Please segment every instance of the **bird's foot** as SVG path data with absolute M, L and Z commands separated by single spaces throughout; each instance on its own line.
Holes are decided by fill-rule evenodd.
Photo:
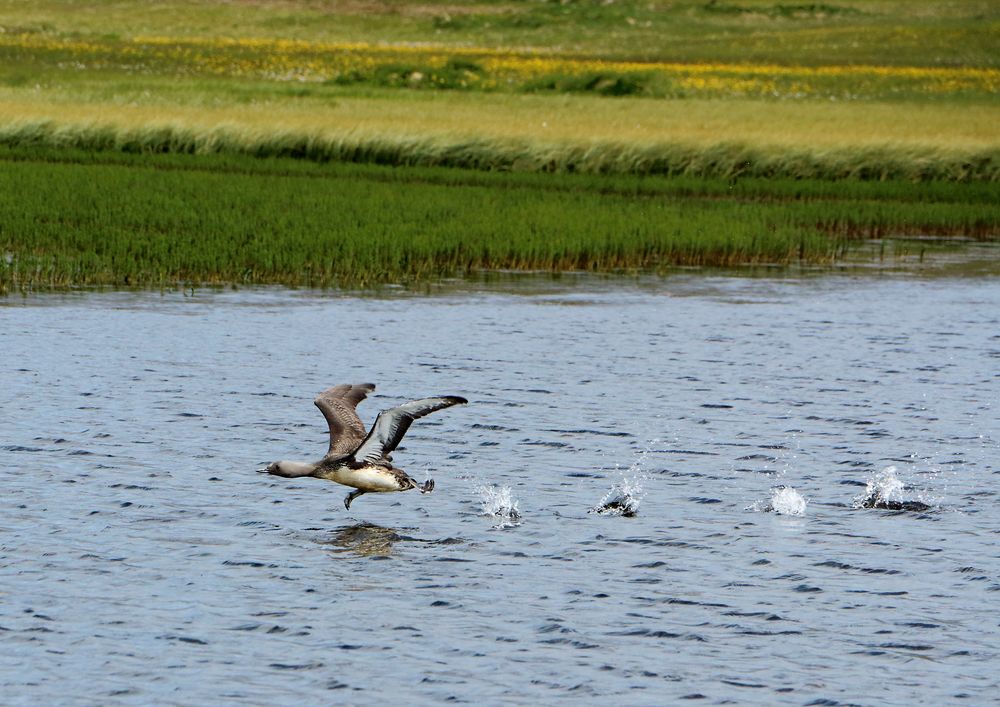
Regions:
M 434 479 L 429 479 L 422 485 L 418 487 L 421 493 L 429 493 L 433 491 L 435 484 Z
M 349 511 L 352 501 L 359 496 L 365 493 L 365 491 L 357 490 L 346 496 L 344 500 L 345 508 Z

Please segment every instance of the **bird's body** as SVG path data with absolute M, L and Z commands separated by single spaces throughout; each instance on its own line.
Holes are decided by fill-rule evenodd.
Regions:
M 324 391 L 314 401 L 327 420 L 330 430 L 330 445 L 326 456 L 317 462 L 287 461 L 274 462 L 263 470 L 268 473 L 290 478 L 309 476 L 339 483 L 357 489 L 345 498 L 345 506 L 349 509 L 354 498 L 365 493 L 379 493 L 418 489 L 424 494 L 434 489 L 433 479 L 420 484 L 401 469 L 392 465 L 391 454 L 405 434 L 413 420 L 453 405 L 467 403 L 466 399 L 456 396 L 442 396 L 412 401 L 380 413 L 367 434 L 355 408 L 376 387 L 372 384 L 342 384 Z
M 337 462 L 324 464 L 321 461 L 313 476 L 368 492 L 384 492 L 409 490 L 417 487 L 417 483 L 402 470 L 391 466 L 386 466 L 367 463 L 351 464 Z

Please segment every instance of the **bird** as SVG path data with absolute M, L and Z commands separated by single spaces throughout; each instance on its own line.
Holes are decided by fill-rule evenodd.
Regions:
M 335 482 L 356 489 L 344 498 L 344 506 L 350 511 L 352 501 L 363 494 L 402 491 L 417 489 L 427 494 L 435 488 L 433 479 L 420 484 L 392 462 L 391 452 L 395 450 L 414 420 L 443 409 L 468 402 L 465 398 L 452 395 L 423 398 L 381 411 L 367 433 L 355 407 L 376 388 L 370 383 L 336 385 L 320 393 L 314 401 L 329 425 L 330 442 L 327 454 L 318 462 L 277 461 L 258 471 L 288 478 L 313 477 Z

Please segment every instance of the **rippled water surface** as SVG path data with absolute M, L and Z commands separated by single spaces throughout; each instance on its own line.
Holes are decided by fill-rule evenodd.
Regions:
M 896 704 L 995 701 L 1000 657 L 1000 475 L 1000 282 L 995 278 L 926 280 L 879 276 L 784 279 L 679 276 L 649 283 L 595 283 L 525 292 L 479 291 L 427 297 L 352 297 L 277 290 L 159 295 L 129 293 L 10 298 L 0 303 L 0 686 L 5 704 L 209 703 L 286 704 L 428 702 L 662 704 L 688 697 L 693 703 Z M 328 385 L 373 380 L 379 389 L 359 410 L 367 422 L 383 407 L 428 394 L 459 394 L 471 401 L 414 423 L 394 461 L 419 480 L 435 478 L 435 493 L 366 495 L 344 510 L 346 488 L 313 479 L 283 479 L 254 473 L 269 460 L 318 458 L 326 450 L 326 425 L 311 400 Z M 921 514 L 854 507 L 876 476 L 931 507 Z M 634 517 L 601 506 L 617 498 L 634 505 Z

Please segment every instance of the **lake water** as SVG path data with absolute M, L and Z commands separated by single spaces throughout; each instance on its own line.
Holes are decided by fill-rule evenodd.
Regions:
M 416 296 L 359 297 L 287 290 L 10 297 L 0 303 L 0 688 L 3 704 L 146 704 L 501 703 L 702 704 L 984 704 L 1000 695 L 1000 412 L 1000 279 L 886 275 L 760 278 L 684 275 L 645 281 L 589 280 Z M 408 398 L 460 394 L 471 401 L 415 422 L 394 460 L 419 480 L 435 478 L 435 493 L 365 495 L 344 510 L 347 488 L 312 479 L 289 480 L 254 473 L 273 459 L 318 459 L 326 450 L 326 425 L 311 400 L 332 383 L 377 382 L 377 393 L 358 408 L 363 420 Z M 931 507 L 923 513 L 854 508 L 868 482 Z M 635 517 L 587 512 L 617 498 L 638 509 Z

